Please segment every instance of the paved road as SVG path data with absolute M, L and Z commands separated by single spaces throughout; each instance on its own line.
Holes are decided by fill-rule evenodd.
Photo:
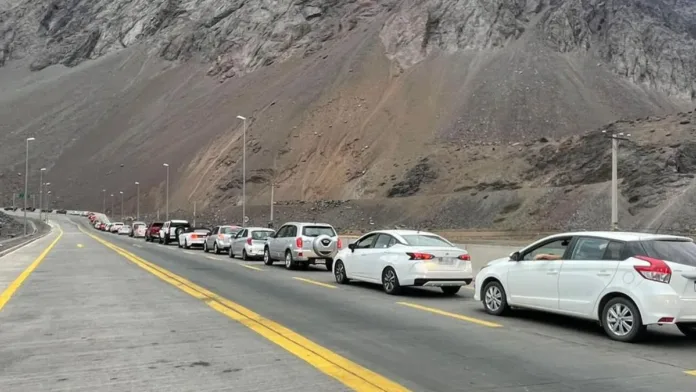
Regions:
M 155 342 L 174 324 L 186 326 L 190 347 L 183 351 L 161 352 L 156 356 L 140 337 L 130 345 L 139 348 L 110 359 L 111 367 L 128 367 L 129 360 L 142 363 L 140 358 L 167 358 L 180 364 L 201 359 L 212 363 L 237 360 L 233 353 L 221 359 L 205 348 L 209 339 L 234 346 L 242 339 L 254 340 L 245 350 L 253 359 L 254 347 L 278 357 L 283 353 L 258 337 L 238 331 L 239 325 L 206 312 L 209 308 L 191 302 L 118 254 L 128 252 L 139 260 L 170 271 L 205 289 L 254 311 L 258 318 L 273 320 L 321 346 L 412 391 L 636 391 L 666 390 L 692 392 L 696 387 L 696 378 L 684 372 L 696 368 L 693 352 L 696 346 L 671 327 L 654 328 L 647 342 L 637 346 L 609 341 L 595 324 L 530 312 L 517 312 L 513 317 L 496 318 L 486 315 L 472 299 L 472 290 L 464 290 L 454 298 L 446 298 L 436 290 L 410 289 L 401 297 L 386 296 L 377 286 L 356 283 L 346 286 L 336 286 L 330 274 L 321 268 L 304 271 L 288 271 L 280 266 L 267 267 L 260 262 L 246 262 L 193 250 L 189 251 L 85 229 L 90 235 L 116 245 L 118 249 L 108 249 L 86 235 L 72 230 L 70 240 L 89 243 L 89 249 L 70 250 L 70 244 L 62 251 L 58 249 L 39 267 L 47 268 L 52 264 L 66 270 L 65 276 L 57 279 L 46 273 L 22 289 L 39 293 L 42 287 L 58 284 L 58 288 L 45 291 L 58 297 L 67 288 L 70 274 L 75 276 L 81 288 L 93 290 L 89 297 L 105 305 L 120 303 L 121 297 L 130 304 L 98 324 L 103 328 L 115 328 L 152 334 Z M 270 377 L 286 378 L 291 385 L 305 386 L 305 390 L 341 390 L 330 377 L 323 378 L 307 364 L 304 372 L 286 355 L 287 365 L 263 370 Z M 64 319 L 74 312 L 80 322 L 71 325 L 78 328 L 88 315 L 100 309 L 95 303 L 86 307 L 87 296 L 79 296 L 74 304 L 51 310 L 37 308 L 32 316 L 16 317 L 12 329 L 23 332 L 27 323 L 38 323 L 37 330 L 50 324 L 45 312 Z M 473 258 L 506 255 L 511 249 L 469 246 Z M 32 333 L 17 333 L 8 337 L 0 336 L 0 346 L 31 338 Z M 217 370 L 208 381 L 194 374 L 195 383 L 202 386 L 214 385 L 224 378 Z M 15 377 L 29 378 L 29 368 L 13 369 Z M 0 325 L 5 325 L 8 311 L 16 298 L 0 314 Z M 176 385 L 176 379 L 156 378 L 149 385 L 167 382 Z M 80 256 L 80 268 L 68 268 L 76 254 Z M 16 349 L 13 358 L 3 363 L 16 363 L 20 350 Z M 87 338 L 96 330 L 87 328 L 80 333 Z M 7 376 L 0 364 L 0 386 Z M 21 347 L 33 347 L 36 343 L 30 340 Z M 126 373 L 137 378 L 149 373 Z M 237 391 L 253 390 L 239 384 Z M 131 322 L 122 319 L 131 313 Z M 89 269 L 83 264 L 92 259 Z M 107 283 L 110 289 L 97 288 Z M 306 382 L 317 386 L 308 389 Z M 196 356 L 187 351 L 206 354 Z

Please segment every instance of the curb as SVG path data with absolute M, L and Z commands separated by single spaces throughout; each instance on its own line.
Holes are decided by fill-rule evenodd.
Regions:
M 53 232 L 54 228 L 53 226 L 49 225 L 49 230 L 44 233 L 34 237 L 22 240 L 19 244 L 13 246 L 7 249 L 0 250 L 0 258 L 1 258 L 19 249 L 32 243 L 33 242 L 42 238 Z M 38 231 L 38 227 L 35 227 L 35 231 L 32 233 L 27 236 L 34 236 Z

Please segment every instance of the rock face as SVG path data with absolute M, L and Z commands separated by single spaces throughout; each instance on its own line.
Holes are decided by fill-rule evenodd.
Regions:
M 275 200 L 353 200 L 355 208 L 335 207 L 334 220 L 363 208 L 359 222 L 516 228 L 550 225 L 581 228 L 606 227 L 608 160 L 606 141 L 590 130 L 617 130 L 644 135 L 641 140 L 622 148 L 622 195 L 626 211 L 634 228 L 676 223 L 684 227 L 690 216 L 683 212 L 693 196 L 693 114 L 696 73 L 696 0 L 349 0 L 0 0 L 0 191 L 21 189 L 26 137 L 37 136 L 30 150 L 30 167 L 49 167 L 56 204 L 77 209 L 100 209 L 102 189 L 132 189 L 135 180 L 141 183 L 143 212 L 155 213 L 163 204 L 162 161 L 172 167 L 171 209 L 190 210 L 194 202 L 213 216 L 238 216 L 242 185 L 242 124 L 236 115 L 247 116 L 247 200 L 266 212 L 272 183 Z M 429 222 L 419 221 L 427 209 Z M 125 206 L 136 204 L 131 194 Z

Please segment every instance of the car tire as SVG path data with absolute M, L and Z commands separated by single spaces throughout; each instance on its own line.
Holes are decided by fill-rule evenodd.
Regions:
M 642 318 L 636 305 L 630 299 L 623 297 L 615 297 L 607 302 L 602 309 L 601 318 L 602 325 L 606 333 L 610 339 L 623 342 L 635 342 L 641 339 L 644 335 L 647 328 L 642 322 Z
M 184 248 L 186 249 L 190 249 L 190 245 L 188 244 L 187 239 L 185 239 Z
M 395 270 L 391 267 L 388 267 L 383 270 L 382 275 L 382 285 L 385 292 L 390 295 L 399 295 L 402 290 Z
M 457 294 L 460 290 L 461 286 L 445 286 L 440 288 L 445 295 L 449 296 L 453 296 Z
M 246 261 L 249 260 L 247 253 L 245 249 L 243 249 L 242 256 L 242 260 Z
M 696 338 L 696 325 L 694 324 L 687 324 L 677 323 L 677 328 L 686 336 L 690 338 Z
M 333 260 L 331 259 L 327 259 L 325 262 L 325 266 L 328 272 L 333 270 Z
M 234 259 L 233 258 L 235 257 L 234 254 L 232 246 L 231 245 L 228 252 L 229 258 L 230 258 Z
M 216 241 L 214 244 L 214 250 L 213 248 L 214 254 L 220 254 L 220 251 L 218 247 L 217 242 Z
M 296 269 L 297 265 L 295 261 L 293 259 L 292 254 L 290 251 L 286 251 L 285 256 L 285 265 L 286 269 L 291 270 L 292 270 Z
M 182 248 L 182 245 L 179 241 L 177 244 L 178 248 Z
M 343 262 L 341 260 L 337 260 L 335 265 L 334 272 L 333 270 L 335 279 L 338 284 L 348 284 L 350 281 L 347 276 Z
M 207 244 L 207 241 L 204 241 L 203 250 L 206 253 L 210 252 L 209 251 Z
M 481 299 L 485 311 L 492 315 L 499 316 L 503 316 L 509 311 L 509 307 L 507 301 L 506 293 L 501 283 L 497 281 L 491 281 L 483 289 Z
M 265 248 L 264 251 L 264 264 L 270 266 L 273 264 L 273 260 L 270 255 L 270 252 L 268 248 Z

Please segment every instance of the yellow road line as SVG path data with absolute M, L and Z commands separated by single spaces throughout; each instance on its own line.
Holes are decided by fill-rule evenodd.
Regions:
M 84 247 L 83 244 L 77 244 L 78 249 L 79 248 L 83 248 Z
M 0 312 L 20 286 L 45 258 L 51 249 L 53 248 L 63 235 L 63 231 L 58 226 L 59 233 L 58 237 L 20 274 L 0 295 Z
M 696 376 L 696 370 L 693 370 L 689 371 L 685 371 L 685 373 L 692 376 Z
M 239 263 L 238 264 L 246 268 L 259 271 L 263 271 L 263 269 L 255 266 Z
M 312 280 L 299 277 L 293 277 L 293 279 L 320 286 L 328 288 L 333 288 L 333 289 L 337 288 L 336 286 L 320 282 Z
M 412 303 L 404 302 L 396 302 L 398 304 L 425 311 L 469 322 L 488 327 L 495 328 L 502 327 L 502 325 L 495 323 L 454 313 L 449 312 Z
M 213 309 L 242 324 L 333 378 L 354 390 L 360 392 L 382 391 L 387 392 L 410 392 L 406 388 L 317 344 L 289 329 L 254 312 L 249 309 L 218 295 L 179 276 L 161 267 L 151 263 L 109 242 L 80 229 L 84 233 L 164 281 L 176 287 L 194 297 L 201 300 Z

